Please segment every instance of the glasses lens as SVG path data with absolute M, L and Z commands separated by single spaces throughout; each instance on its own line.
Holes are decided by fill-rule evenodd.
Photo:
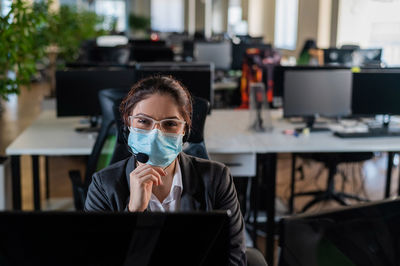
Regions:
M 163 132 L 170 133 L 182 133 L 184 125 L 185 124 L 181 121 L 172 119 L 161 120 L 161 127 Z
M 134 128 L 142 129 L 147 130 L 151 130 L 153 127 L 153 120 L 149 119 L 150 118 L 140 117 L 132 117 L 131 120 L 131 126 Z

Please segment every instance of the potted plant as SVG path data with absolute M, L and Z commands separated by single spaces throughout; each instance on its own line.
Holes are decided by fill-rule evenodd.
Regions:
M 0 97 L 7 100 L 9 94 L 19 93 L 21 86 L 30 84 L 31 78 L 36 72 L 36 62 L 45 55 L 45 45 L 46 41 L 38 35 L 39 30 L 47 26 L 45 13 L 40 9 L 36 9 L 22 0 L 14 0 L 11 5 L 11 9 L 5 16 L 0 19 Z
M 31 82 L 31 78 L 37 73 L 37 62 L 44 58 L 47 58 L 52 86 L 52 90 L 54 93 L 54 77 L 56 60 L 65 61 L 73 61 L 77 59 L 82 41 L 107 33 L 98 26 L 105 21 L 103 17 L 89 11 L 78 11 L 76 7 L 62 6 L 56 11 L 49 11 L 49 7 L 53 1 L 42 1 L 34 4 L 30 4 L 23 0 L 13 0 L 9 11 L 4 17 L 0 18 L 0 97 L 7 100 L 7 96 L 11 94 L 19 93 L 22 86 L 29 86 Z
M 132 12 L 129 16 L 129 26 L 131 31 L 133 35 L 146 35 L 146 33 L 151 27 L 151 22 L 150 18 L 141 15 L 137 15 L 133 13 Z

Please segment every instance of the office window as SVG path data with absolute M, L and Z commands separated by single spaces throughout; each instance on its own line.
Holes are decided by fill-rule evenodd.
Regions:
M 125 31 L 126 29 L 126 4 L 124 0 L 96 0 L 95 3 L 95 11 L 97 14 L 105 16 L 105 21 L 103 27 L 108 29 L 115 19 L 117 20 L 117 24 L 116 29 L 118 31 Z
M 5 16 L 10 12 L 11 8 L 12 0 L 1 0 L 0 4 L 1 12 L 1 16 Z
M 298 16 L 298 0 L 276 0 L 275 21 L 275 39 L 274 43 L 275 47 L 283 49 L 294 50 L 296 49 L 297 38 Z
M 390 66 L 400 66 L 400 15 L 399 17 L 400 4 L 400 0 L 341 0 L 339 3 L 339 10 L 337 44 L 339 47 L 344 44 L 357 44 L 364 48 L 383 48 L 382 61 Z
M 247 21 L 242 20 L 242 12 L 243 12 L 241 4 L 241 0 L 229 0 L 228 13 L 228 32 L 229 32 L 236 35 L 247 35 L 248 33 L 248 25 Z
M 151 0 L 151 26 L 152 30 L 163 32 L 184 32 L 184 0 Z

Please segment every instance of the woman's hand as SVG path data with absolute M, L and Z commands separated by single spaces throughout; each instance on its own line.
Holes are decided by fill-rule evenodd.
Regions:
M 130 212 L 143 211 L 146 209 L 150 200 L 152 192 L 152 185 L 161 185 L 162 181 L 161 177 L 166 175 L 165 171 L 161 168 L 152 166 L 145 164 L 141 164 L 135 169 L 130 173 L 130 199 L 129 203 L 128 208 Z

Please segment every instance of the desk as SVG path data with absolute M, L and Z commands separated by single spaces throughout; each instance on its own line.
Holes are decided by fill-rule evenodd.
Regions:
M 214 110 L 206 120 L 205 131 L 205 143 L 210 154 L 256 154 L 257 176 L 263 178 L 267 181 L 267 192 L 265 196 L 267 203 L 267 257 L 269 265 L 272 265 L 274 248 L 275 212 L 276 159 L 278 153 L 335 152 L 361 152 L 372 151 L 393 152 L 400 151 L 400 139 L 395 137 L 381 138 L 349 139 L 342 139 L 335 137 L 330 132 L 312 133 L 308 136 L 301 136 L 297 137 L 281 134 L 284 129 L 294 128 L 294 125 L 278 118 L 279 114 L 273 114 L 274 131 L 267 133 L 256 133 L 248 130 L 250 111 Z M 21 209 L 20 163 L 18 158 L 23 154 L 32 155 L 34 186 L 35 209 L 40 209 L 40 204 L 38 160 L 38 155 L 51 156 L 89 155 L 95 141 L 95 135 L 75 132 L 74 129 L 79 123 L 80 118 L 56 118 L 55 111 L 52 111 L 44 111 L 35 122 L 18 137 L 6 150 L 7 155 L 11 156 L 12 162 L 13 188 L 13 206 L 16 210 Z M 388 178 L 391 174 L 391 167 L 389 163 Z
M 21 189 L 20 166 L 20 155 L 32 155 L 34 208 L 36 210 L 40 210 L 39 161 L 39 156 L 59 156 L 82 155 L 89 155 L 95 142 L 96 135 L 92 133 L 77 133 L 74 129 L 79 126 L 79 122 L 81 118 L 57 118 L 55 110 L 46 110 L 41 113 L 37 120 L 12 142 L 6 149 L 6 154 L 11 157 L 12 170 L 13 202 L 13 206 L 14 210 L 21 210 Z
M 275 221 L 275 207 L 276 163 L 277 153 L 299 153 L 322 152 L 367 152 L 374 151 L 389 152 L 388 176 L 386 187 L 390 186 L 390 180 L 392 165 L 391 163 L 393 152 L 400 151 L 400 139 L 395 137 L 375 138 L 343 139 L 336 137 L 330 132 L 320 132 L 312 133 L 308 136 L 304 135 L 297 137 L 282 134 L 282 130 L 295 128 L 296 126 L 282 119 L 278 118 L 279 114 L 273 113 L 273 119 L 274 131 L 267 133 L 258 133 L 248 130 L 250 114 L 247 110 L 234 111 L 228 110 L 213 110 L 211 116 L 207 118 L 205 129 L 205 142 L 207 149 L 210 154 L 215 153 L 238 154 L 243 153 L 255 153 L 257 156 L 257 169 L 262 169 L 257 172 L 257 177 L 266 179 L 267 189 L 265 197 L 267 208 L 267 237 L 266 241 L 268 265 L 273 265 Z

